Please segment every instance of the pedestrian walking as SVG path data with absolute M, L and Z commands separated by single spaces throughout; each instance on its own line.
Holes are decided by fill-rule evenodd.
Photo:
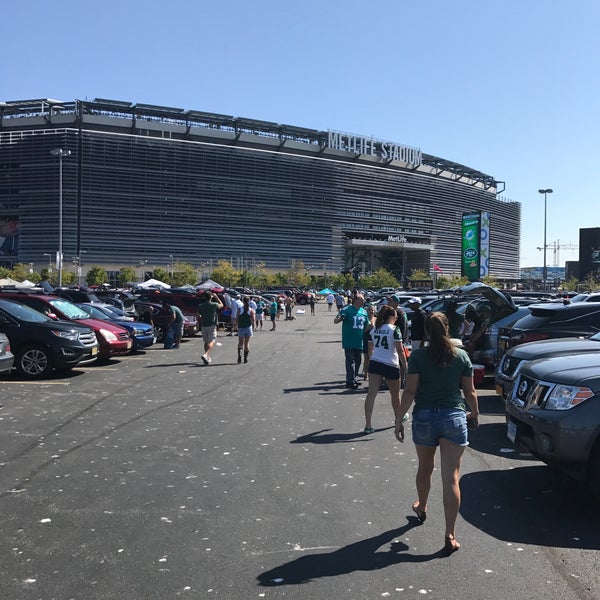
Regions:
M 364 296 L 357 293 L 352 304 L 344 307 L 334 319 L 334 323 L 343 323 L 342 328 L 342 346 L 344 350 L 346 375 L 346 388 L 357 389 L 360 384 L 356 379 L 359 374 L 362 360 L 363 340 L 363 331 L 368 318 L 367 312 L 363 309 L 364 301 Z
M 418 349 L 427 339 L 425 331 L 425 313 L 421 308 L 421 299 L 417 297 L 414 297 L 407 301 L 407 306 L 412 310 L 411 323 L 411 343 L 412 349 Z
M 335 301 L 335 297 L 333 293 L 329 293 L 326 297 L 326 302 L 328 306 L 328 312 L 331 312 L 332 310 L 333 305 Z
M 461 546 L 456 539 L 455 526 L 460 506 L 461 496 L 459 484 L 461 459 L 468 442 L 467 418 L 476 425 L 479 413 L 477 395 L 474 387 L 472 365 L 467 352 L 455 346 L 449 336 L 448 322 L 444 313 L 434 312 L 426 318 L 425 327 L 429 342 L 428 346 L 412 350 L 408 363 L 407 381 L 400 404 L 394 405 L 395 419 L 395 436 L 400 441 L 404 441 L 403 419 L 413 402 L 415 404 L 412 416 L 412 434 L 418 458 L 416 485 L 418 498 L 411 507 L 422 524 L 427 515 L 427 507 L 436 450 L 440 448 L 445 525 L 444 548 L 449 554 L 458 550 Z
M 315 309 L 316 301 L 315 294 L 313 293 L 310 294 L 309 303 L 311 312 L 311 316 L 315 316 Z
M 370 303 L 365 303 L 365 309 L 368 317 L 363 330 L 363 357 L 362 372 L 364 381 L 368 379 L 369 349 L 369 343 L 371 331 L 375 325 L 377 314 L 376 316 L 375 306 Z
M 272 327 L 270 331 L 275 331 L 276 329 L 276 321 L 279 309 L 279 303 L 277 299 L 273 299 L 273 300 L 270 305 L 269 310 L 270 319 L 272 324 Z
M 374 327 L 370 331 L 370 338 L 368 343 L 369 355 L 368 369 L 369 385 L 364 407 L 365 417 L 365 424 L 364 433 L 372 433 L 374 430 L 372 426 L 372 416 L 375 399 L 380 389 L 382 381 L 385 380 L 390 393 L 392 407 L 400 405 L 400 392 L 401 374 L 406 372 L 407 366 L 400 327 L 396 325 L 397 315 L 396 310 L 390 306 L 383 306 L 377 316 Z
M 201 318 L 201 331 L 204 347 L 204 352 L 201 357 L 204 365 L 210 364 L 212 359 L 210 355 L 213 349 L 217 339 L 218 317 L 219 310 L 224 307 L 223 303 L 217 295 L 207 290 L 202 296 L 203 301 L 198 308 L 198 312 Z
M 255 312 L 250 306 L 249 297 L 243 297 L 243 307 L 238 314 L 238 339 L 237 360 L 238 364 L 242 362 L 242 351 L 243 349 L 244 363 L 248 363 L 249 347 L 250 339 L 253 335 L 253 324 L 255 320 Z

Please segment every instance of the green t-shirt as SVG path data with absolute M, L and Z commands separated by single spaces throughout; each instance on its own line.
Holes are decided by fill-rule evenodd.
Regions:
M 209 301 L 205 301 L 198 306 L 198 312 L 201 317 L 201 325 L 204 327 L 209 327 L 218 324 L 218 312 L 221 306 L 215 302 Z
M 459 408 L 466 410 L 461 390 L 461 377 L 472 375 L 472 365 L 468 355 L 463 349 L 457 349 L 457 354 L 450 364 L 444 367 L 434 364 L 429 356 L 428 347 L 416 349 L 412 351 L 408 360 L 408 374 L 419 374 L 419 382 L 415 398 L 415 410 L 422 408 Z
M 348 305 L 341 310 L 339 314 L 343 316 L 342 327 L 342 345 L 344 349 L 354 349 L 363 350 L 363 330 L 368 321 L 368 315 L 364 308 L 357 308 L 352 305 Z

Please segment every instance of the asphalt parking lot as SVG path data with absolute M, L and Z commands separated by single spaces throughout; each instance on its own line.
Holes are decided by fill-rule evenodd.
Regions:
M 339 328 L 325 306 L 318 305 L 316 318 L 300 313 L 294 321 L 280 321 L 275 333 L 266 330 L 254 336 L 248 364 L 236 364 L 236 338 L 220 336 L 210 367 L 201 366 L 202 338 L 187 338 L 177 351 L 158 347 L 102 365 L 89 366 L 50 380 L 26 383 L 13 375 L 0 376 L 0 587 L 0 598 L 8 600 L 129 600 L 285 598 L 289 599 L 372 598 L 501 599 L 600 598 L 600 520 L 596 504 L 581 486 L 515 449 L 507 439 L 501 402 L 492 388 L 479 391 L 482 416 L 463 461 L 461 488 L 464 496 L 456 534 L 463 548 L 451 557 L 444 556 L 441 486 L 436 469 L 427 522 L 420 526 L 412 514 L 416 457 L 409 433 L 403 445 L 394 440 L 388 394 L 381 391 L 376 402 L 373 434 L 362 435 L 364 391 L 345 390 Z

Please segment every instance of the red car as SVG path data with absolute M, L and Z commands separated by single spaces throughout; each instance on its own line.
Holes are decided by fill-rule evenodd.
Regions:
M 99 359 L 105 359 L 129 353 L 132 347 L 132 340 L 127 330 L 110 322 L 93 319 L 84 311 L 71 302 L 56 296 L 42 295 L 25 292 L 2 292 L 1 297 L 16 300 L 50 317 L 67 321 L 73 321 L 87 326 L 94 330 L 99 344 Z

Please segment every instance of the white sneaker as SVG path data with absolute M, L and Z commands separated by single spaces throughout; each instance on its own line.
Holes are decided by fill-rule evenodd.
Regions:
M 208 364 L 210 364 L 212 361 L 213 360 L 209 357 L 206 357 L 207 363 Z
M 202 362 L 203 360 L 204 365 L 208 365 L 210 361 L 210 359 L 205 355 L 207 354 L 203 354 L 201 357 Z

